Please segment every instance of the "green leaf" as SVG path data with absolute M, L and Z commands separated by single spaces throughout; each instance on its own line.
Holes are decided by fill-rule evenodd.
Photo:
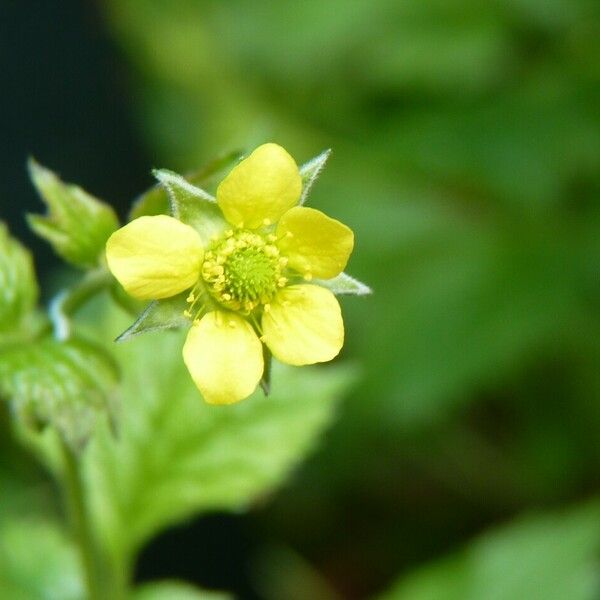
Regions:
M 325 287 L 337 295 L 359 295 L 359 296 L 371 294 L 372 290 L 368 286 L 345 273 L 342 273 L 337 276 L 328 280 L 314 280 L 314 283 Z
M 48 338 L 31 343 L 16 345 L 3 351 L 0 355 L 0 395 L 10 401 L 15 413 L 25 424 L 37 428 L 42 428 L 50 425 L 56 429 L 66 442 L 76 449 L 83 447 L 95 428 L 99 419 L 110 412 L 110 396 L 117 379 L 116 366 L 104 351 L 91 343 L 75 339 L 63 343 Z
M 64 533 L 53 522 L 36 518 L 22 518 L 18 520 L 7 520 L 0 524 L 0 597 L 13 600 L 83 600 L 85 596 L 83 583 L 81 578 L 77 554 Z
M 97 266 L 103 254 L 107 239 L 119 226 L 118 220 L 112 208 L 108 205 L 92 196 L 76 185 L 64 183 L 50 170 L 31 159 L 28 164 L 32 181 L 49 211 L 47 215 L 28 215 L 28 222 L 35 233 L 50 243 L 57 254 L 70 263 L 76 266 L 86 268 Z
M 227 593 L 202 590 L 184 582 L 174 581 L 163 581 L 159 582 L 146 584 L 134 590 L 133 596 L 133 600 L 229 600 L 234 597 Z
M 18 330 L 23 324 L 24 320 L 34 309 L 37 301 L 38 291 L 31 255 L 19 242 L 10 236 L 7 227 L 0 221 L 0 334 Z
M 327 149 L 317 156 L 301 166 L 300 169 L 300 174 L 302 178 L 303 187 L 301 197 L 299 201 L 300 205 L 304 204 L 313 185 L 323 169 L 331 153 L 331 149 Z
M 516 599 L 539 600 L 593 600 L 598 597 L 598 551 L 600 547 L 600 503 L 596 502 L 567 512 L 524 517 L 512 524 L 480 537 L 465 550 L 405 577 L 389 592 L 381 596 L 381 600 L 512 600 Z
M 190 325 L 190 320 L 184 316 L 184 312 L 189 306 L 186 300 L 188 293 L 186 292 L 170 298 L 151 302 L 133 324 L 116 338 L 116 342 L 122 342 L 140 334 L 163 329 L 171 329 Z
M 96 436 L 85 455 L 89 494 L 94 502 L 97 533 L 121 560 L 129 560 L 139 546 L 161 529 L 196 514 L 213 510 L 240 510 L 278 486 L 294 466 L 314 447 L 319 435 L 332 419 L 337 400 L 352 378 L 349 369 L 338 367 L 295 369 L 274 365 L 271 396 L 267 397 L 260 391 L 237 405 L 224 407 L 207 405 L 193 384 L 181 358 L 183 333 L 172 333 L 159 336 L 144 336 L 115 347 L 117 359 L 123 367 L 119 440 L 108 434 Z M 105 321 L 95 318 L 100 334 L 109 335 L 121 325 L 112 318 Z

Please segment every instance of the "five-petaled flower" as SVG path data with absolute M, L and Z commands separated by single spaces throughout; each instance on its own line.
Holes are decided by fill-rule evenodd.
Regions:
M 194 381 L 208 403 L 229 404 L 248 397 L 258 385 L 264 370 L 263 343 L 280 362 L 298 366 L 328 361 L 338 354 L 344 342 L 344 328 L 339 304 L 332 292 L 312 280 L 328 280 L 343 272 L 353 248 L 354 237 L 350 228 L 317 210 L 298 205 L 302 192 L 302 178 L 294 159 L 280 146 L 269 142 L 261 146 L 231 170 L 217 188 L 216 201 L 226 221 L 224 230 L 205 244 L 196 229 L 171 216 L 161 215 L 139 217 L 115 232 L 107 242 L 107 261 L 110 269 L 127 293 L 138 299 L 165 299 L 189 290 L 185 315 L 193 322 L 183 348 L 183 359 Z

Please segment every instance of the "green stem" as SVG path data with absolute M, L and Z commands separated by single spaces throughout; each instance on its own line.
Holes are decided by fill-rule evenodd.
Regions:
M 91 600 L 124 600 L 127 596 L 130 575 L 129 562 L 122 557 L 112 555 L 101 546 L 93 530 L 88 505 L 86 501 L 86 492 L 82 476 L 80 455 L 63 441 L 61 446 L 64 459 L 64 482 L 68 512 L 72 530 L 80 555 L 86 591 L 86 599 Z
M 79 550 L 86 583 L 87 597 L 91 600 L 101 600 L 103 596 L 101 590 L 101 582 L 99 576 L 95 541 L 91 530 L 85 498 L 85 492 L 81 476 L 79 460 L 73 449 L 64 442 L 62 442 L 65 469 L 64 476 L 69 514 L 72 529 Z
M 62 292 L 53 299 L 49 308 L 49 314 L 56 338 L 60 340 L 65 340 L 69 338 L 71 333 L 71 323 L 69 316 L 74 314 L 77 310 L 91 298 L 109 286 L 112 282 L 112 276 L 107 270 L 100 268 L 85 275 L 83 279 L 72 287 Z

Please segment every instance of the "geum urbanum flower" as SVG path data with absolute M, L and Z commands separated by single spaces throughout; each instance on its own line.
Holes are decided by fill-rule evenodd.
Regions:
M 183 348 L 183 359 L 194 381 L 208 403 L 229 404 L 250 396 L 260 381 L 265 367 L 263 343 L 280 362 L 298 366 L 328 361 L 338 354 L 344 342 L 344 328 L 339 304 L 331 290 L 321 284 L 341 274 L 353 250 L 354 236 L 350 228 L 317 210 L 298 205 L 303 193 L 303 180 L 294 159 L 280 146 L 269 142 L 261 146 L 232 169 L 217 189 L 216 202 L 222 213 L 221 226 L 207 239 L 198 229 L 171 216 L 163 215 L 138 217 L 111 235 L 106 248 L 108 266 L 127 293 L 136 298 L 158 300 L 188 292 L 185 315 L 192 323 Z

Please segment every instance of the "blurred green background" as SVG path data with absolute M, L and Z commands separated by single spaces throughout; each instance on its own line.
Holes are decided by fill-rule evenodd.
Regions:
M 348 339 L 342 358 L 359 366 L 362 378 L 341 406 L 337 420 L 318 450 L 280 493 L 244 517 L 217 515 L 161 536 L 141 557 L 137 577 L 178 576 L 254 598 L 360 598 L 374 596 L 400 580 L 388 597 L 415 600 L 455 598 L 600 598 L 599 577 L 594 562 L 600 543 L 600 515 L 593 499 L 600 488 L 600 5 L 595 0 L 351 0 L 257 1 L 144 0 L 16 2 L 0 2 L 0 65 L 5 76 L 0 121 L 3 130 L 1 216 L 34 249 L 41 277 L 47 279 L 55 265 L 48 249 L 25 232 L 22 213 L 39 207 L 22 168 L 27 152 L 116 206 L 123 215 L 135 194 L 150 185 L 150 166 L 189 171 L 227 150 L 250 149 L 265 141 L 278 141 L 301 163 L 328 147 L 334 150 L 328 166 L 312 193 L 310 203 L 353 227 L 358 244 L 347 271 L 374 287 L 371 298 L 343 300 Z

